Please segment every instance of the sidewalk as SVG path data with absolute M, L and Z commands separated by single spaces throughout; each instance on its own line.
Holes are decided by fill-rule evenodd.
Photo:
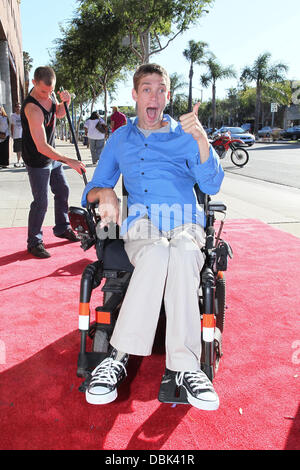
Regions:
M 258 187 L 253 179 L 239 181 L 237 175 L 227 173 L 227 176 L 223 183 L 220 193 L 216 196 L 216 200 L 223 200 L 227 205 L 227 219 L 257 219 L 294 235 L 300 238 L 300 227 L 296 207 L 298 203 L 299 196 L 293 197 L 294 192 L 290 190 L 288 199 L 286 199 L 285 187 L 266 183 L 264 187 Z M 0 228 L 27 227 L 28 215 L 32 197 L 31 190 L 26 169 L 13 167 L 16 162 L 16 155 L 11 152 L 9 168 L 0 170 Z M 84 188 L 83 178 L 75 171 L 67 166 L 64 166 L 65 172 L 70 188 L 69 206 L 81 207 L 81 198 Z M 86 166 L 86 174 L 88 182 L 92 178 L 95 168 L 92 164 L 90 150 L 79 141 L 79 148 L 82 160 Z M 62 140 L 56 140 L 56 147 L 59 152 L 73 158 L 77 158 L 74 145 Z M 49 189 L 49 205 L 43 226 L 54 226 L 54 197 Z M 247 200 L 241 201 L 240 196 L 243 192 L 255 195 L 251 203 Z M 262 200 L 268 199 L 264 197 L 265 191 L 272 195 L 272 205 L 261 204 Z M 122 195 L 121 178 L 115 188 L 119 199 Z M 274 211 L 274 201 L 278 201 L 278 210 Z M 234 186 L 237 195 L 231 193 Z
M 16 168 L 12 165 L 17 161 L 15 153 L 10 153 L 10 163 L 9 168 L 0 170 L 0 228 L 17 227 L 26 227 L 27 225 L 29 208 L 32 201 L 32 196 L 26 168 Z M 77 206 L 81 207 L 81 198 L 84 187 L 84 182 L 82 177 L 75 171 L 67 166 L 64 166 L 65 172 L 70 188 L 69 205 Z M 86 166 L 87 171 L 86 174 L 89 182 L 91 179 L 95 168 L 92 163 L 89 149 L 79 141 L 79 148 L 81 157 L 83 162 Z M 59 152 L 71 158 L 77 158 L 74 145 L 62 140 L 56 140 L 56 147 Z M 54 199 L 50 190 L 49 199 L 49 205 L 43 226 L 54 226 Z M 116 188 L 118 195 L 121 188 L 119 183 Z

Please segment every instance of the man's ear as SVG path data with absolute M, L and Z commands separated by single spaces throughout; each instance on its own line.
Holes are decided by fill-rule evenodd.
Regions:
M 133 87 L 132 92 L 132 97 L 135 102 L 137 101 L 137 93 L 135 89 Z

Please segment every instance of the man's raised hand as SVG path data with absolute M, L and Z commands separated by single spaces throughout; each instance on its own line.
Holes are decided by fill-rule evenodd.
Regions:
M 182 126 L 182 129 L 187 133 L 191 134 L 196 141 L 198 142 L 204 139 L 205 140 L 207 141 L 207 135 L 203 128 L 201 123 L 198 118 L 198 111 L 201 103 L 199 102 L 194 105 L 192 112 L 182 115 L 179 119 Z

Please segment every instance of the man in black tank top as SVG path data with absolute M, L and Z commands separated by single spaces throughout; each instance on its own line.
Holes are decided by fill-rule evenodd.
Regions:
M 28 223 L 28 231 L 27 246 L 30 253 L 39 258 L 47 258 L 51 256 L 44 248 L 42 226 L 48 206 L 48 192 L 49 184 L 54 195 L 55 209 L 55 225 L 53 229 L 54 235 L 60 238 L 65 238 L 71 241 L 79 241 L 71 229 L 68 214 L 68 204 L 69 188 L 64 175 L 62 164 L 66 164 L 81 174 L 86 171 L 83 163 L 63 155 L 55 150 L 55 135 L 56 117 L 61 118 L 65 116 L 64 101 L 69 105 L 71 99 L 70 94 L 66 91 L 60 93 L 61 103 L 57 102 L 54 92 L 56 81 L 56 75 L 51 67 L 38 67 L 35 72 L 32 89 L 22 105 L 21 118 L 23 132 L 22 137 L 22 146 L 23 158 L 28 172 L 33 198 L 30 208 Z

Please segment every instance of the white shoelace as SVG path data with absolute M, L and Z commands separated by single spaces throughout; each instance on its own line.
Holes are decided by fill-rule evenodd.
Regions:
M 124 364 L 112 358 L 108 357 L 97 366 L 92 373 L 92 379 L 89 385 L 94 385 L 99 383 L 113 386 L 117 384 L 118 379 L 118 375 L 123 368 L 125 375 L 127 375 L 126 369 Z
M 206 375 L 201 371 L 191 371 L 189 372 L 185 372 L 177 373 L 176 376 L 176 382 L 177 386 L 181 386 L 183 383 L 184 375 L 186 376 L 185 377 L 189 383 L 189 385 L 193 391 L 194 393 L 198 390 L 208 389 L 209 390 L 213 390 L 213 388 L 212 384 Z

